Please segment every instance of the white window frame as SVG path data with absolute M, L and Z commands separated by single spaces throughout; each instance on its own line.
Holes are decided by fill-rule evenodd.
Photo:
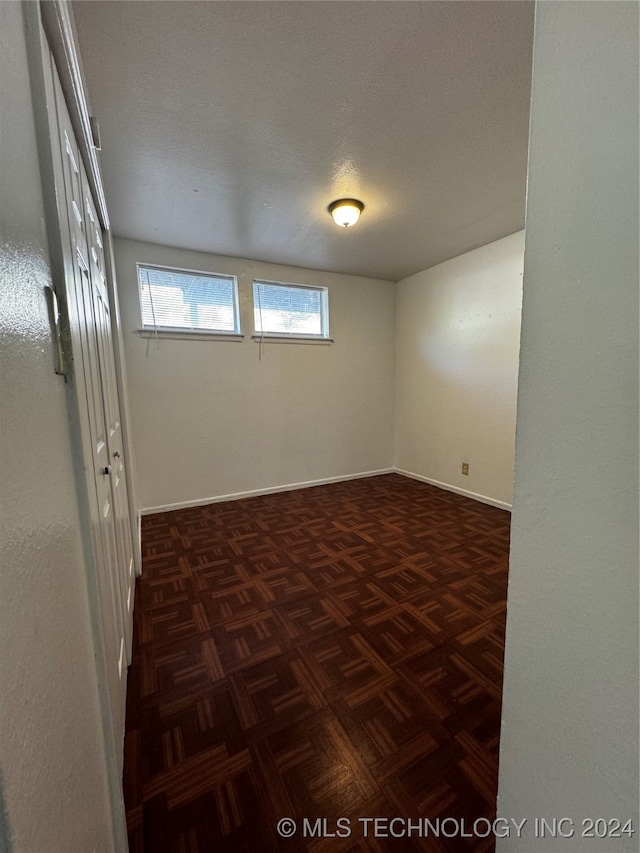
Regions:
M 138 331 L 142 337 L 153 338 L 162 337 L 190 339 L 203 339 L 207 338 L 221 340 L 242 341 L 244 336 L 241 332 L 241 321 L 239 304 L 237 276 L 231 274 L 154 264 L 143 262 L 136 262 L 136 278 L 140 316 L 140 325 Z M 234 330 L 198 329 L 191 329 L 179 326 L 151 325 L 144 325 L 140 276 L 140 270 L 154 270 L 165 272 L 199 276 L 204 278 L 225 279 L 232 282 L 234 323 Z
M 252 296 L 254 327 L 253 339 L 258 342 L 266 340 L 278 342 L 328 344 L 333 343 L 333 339 L 329 336 L 329 295 L 327 287 L 316 285 L 309 285 L 275 280 L 259 279 L 252 280 Z M 321 293 L 320 316 L 322 334 L 308 334 L 297 332 L 278 332 L 260 331 L 256 329 L 255 317 L 256 311 L 259 307 L 256 301 L 255 285 L 266 285 L 290 289 L 311 290 Z

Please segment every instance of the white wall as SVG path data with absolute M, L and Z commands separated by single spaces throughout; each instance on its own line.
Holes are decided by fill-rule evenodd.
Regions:
M 395 463 L 398 468 L 435 482 L 507 505 L 511 504 L 512 490 L 524 239 L 522 231 L 400 281 L 397 286 L 396 325 Z M 461 462 L 469 462 L 469 475 L 461 475 Z
M 639 620 L 638 537 L 638 4 L 610 2 L 541 3 L 536 15 L 516 460 L 500 766 L 499 811 L 504 817 L 529 817 L 529 833 L 498 844 L 499 851 L 638 851 L 638 626 Z M 587 817 L 634 819 L 635 838 L 583 839 L 579 821 Z M 532 822 L 534 817 L 568 816 L 579 823 L 571 839 L 534 839 Z
M 393 455 L 394 309 L 395 285 L 390 282 L 222 257 L 119 239 L 115 243 L 116 268 L 119 286 L 140 501 L 143 509 L 390 468 Z M 136 261 L 231 274 L 238 277 L 243 342 L 160 339 L 159 346 L 136 333 L 140 323 L 136 276 Z M 266 343 L 260 361 L 258 344 L 253 339 L 252 277 L 329 287 L 330 345 Z
M 73 473 L 64 378 L 54 375 L 54 359 L 43 287 L 51 282 L 21 4 L 3 1 L 0 5 L 0 30 L 2 34 L 0 108 L 4 119 L 0 124 L 0 475 L 0 740 L 2 744 L 0 782 L 6 815 L 0 818 L 0 848 L 19 853 L 50 853 L 54 851 L 112 851 L 114 847 L 100 720 L 92 638 L 89 620 L 81 536 Z

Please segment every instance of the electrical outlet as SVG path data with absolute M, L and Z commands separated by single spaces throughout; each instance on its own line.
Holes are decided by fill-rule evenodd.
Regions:
M 461 471 L 463 475 L 468 475 L 469 473 L 469 463 L 463 462 L 461 467 Z

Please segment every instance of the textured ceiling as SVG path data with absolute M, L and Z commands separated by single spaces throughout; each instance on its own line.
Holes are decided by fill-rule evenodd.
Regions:
M 523 228 L 524 214 L 533 17 L 532 2 L 268 2 L 82 1 L 73 5 L 92 109 L 101 126 L 104 185 L 115 235 L 227 255 L 396 280 Z M 355 196 L 366 204 L 359 224 L 350 229 L 339 229 L 328 214 L 326 205 L 340 196 Z

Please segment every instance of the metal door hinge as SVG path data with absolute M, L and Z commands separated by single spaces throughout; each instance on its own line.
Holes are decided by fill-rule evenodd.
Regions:
M 96 150 L 101 150 L 101 141 L 99 124 L 97 118 L 94 116 L 90 116 L 90 126 L 92 137 L 92 141 L 93 145 Z
M 45 295 L 47 303 L 52 334 L 54 353 L 54 369 L 56 374 L 67 377 L 67 366 L 62 341 L 62 325 L 59 302 L 56 294 L 54 290 L 50 285 L 45 285 Z

